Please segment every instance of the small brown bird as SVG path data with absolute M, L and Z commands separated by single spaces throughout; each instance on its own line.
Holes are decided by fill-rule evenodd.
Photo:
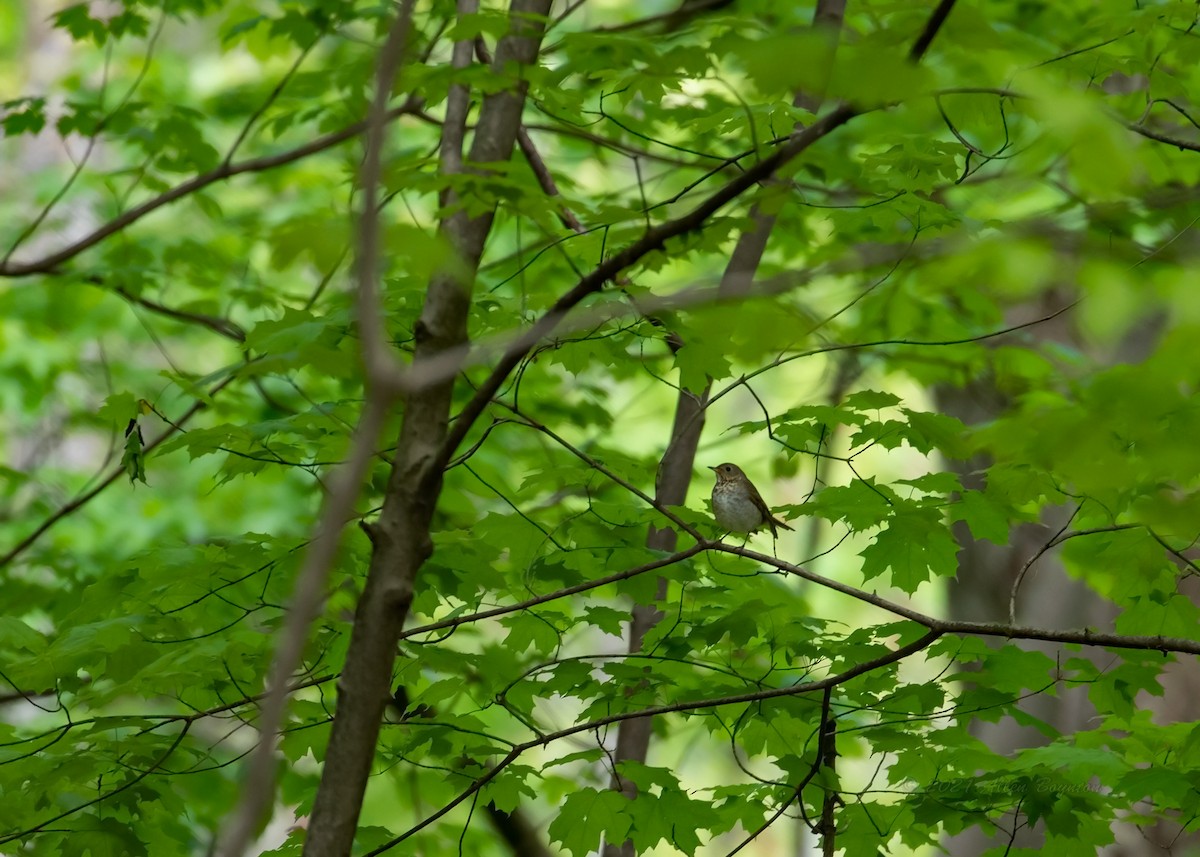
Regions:
M 749 533 L 759 529 L 765 524 L 771 531 L 773 538 L 777 537 L 777 527 L 793 530 L 789 525 L 775 517 L 753 484 L 739 467 L 731 463 L 724 463 L 708 469 L 715 471 L 716 479 L 711 498 L 714 516 L 718 524 L 731 532 Z

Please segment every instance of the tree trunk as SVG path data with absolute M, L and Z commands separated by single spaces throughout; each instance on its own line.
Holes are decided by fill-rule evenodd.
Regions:
M 380 517 L 371 528 L 373 547 L 366 584 L 358 605 L 339 689 L 337 709 L 304 850 L 311 857 L 333 857 L 350 853 L 390 685 L 397 642 L 412 601 L 417 572 L 432 550 L 429 526 L 443 484 L 438 455 L 445 440 L 453 389 L 453 379 L 425 387 L 405 398 L 403 423 Z M 414 367 L 466 342 L 466 325 L 472 284 L 493 220 L 493 212 L 470 218 L 461 208 L 442 221 L 441 233 L 457 251 L 459 265 L 454 273 L 435 274 L 429 286 L 423 311 L 416 325 Z M 485 96 L 468 159 L 473 165 L 507 162 L 513 150 L 524 104 L 525 85 Z M 551 0 L 512 0 L 512 30 L 498 44 L 493 68 L 499 76 L 509 63 L 530 64 L 536 58 Z M 458 169 L 454 156 L 443 153 L 443 166 Z

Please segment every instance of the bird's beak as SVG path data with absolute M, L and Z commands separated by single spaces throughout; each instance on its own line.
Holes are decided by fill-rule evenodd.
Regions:
M 715 472 L 719 469 L 715 466 L 708 466 L 707 469 L 709 469 Z

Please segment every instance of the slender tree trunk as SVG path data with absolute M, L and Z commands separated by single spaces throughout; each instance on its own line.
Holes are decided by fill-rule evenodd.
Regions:
M 668 507 L 685 503 L 704 420 L 711 383 L 698 392 L 680 389 L 671 437 L 660 464 L 656 480 L 656 501 Z M 751 210 L 752 228 L 740 236 L 723 274 L 719 289 L 722 298 L 733 298 L 749 291 L 776 221 L 775 216 L 763 213 L 756 204 Z M 610 786 L 632 800 L 638 795 L 635 784 L 621 776 L 619 768 L 624 761 L 646 762 L 653 725 L 651 717 L 624 720 L 620 725 L 613 754 L 614 769 Z M 667 581 L 659 577 L 654 602 L 635 605 L 631 614 L 627 649 L 631 654 L 641 652 L 645 635 L 664 617 L 657 605 L 667 596 Z M 836 45 L 836 35 L 844 14 L 845 0 L 820 0 L 814 19 L 814 27 L 831 28 L 831 47 Z M 677 534 L 672 528 L 651 528 L 646 541 L 649 548 L 665 551 L 676 550 Z M 633 857 L 635 850 L 631 839 L 621 844 L 605 843 L 602 857 Z M 822 98 L 817 94 L 796 97 L 796 103 L 815 111 Z M 668 340 L 679 344 L 678 332 L 672 332 Z
M 338 689 L 338 705 L 303 853 L 312 857 L 339 857 L 350 853 L 389 689 L 397 641 L 411 605 L 417 573 L 432 551 L 429 526 L 442 487 L 442 473 L 436 463 L 446 435 L 453 389 L 453 380 L 423 388 L 405 399 L 402 425 L 380 519 L 370 528 L 373 546 L 365 589 L 358 602 L 349 647 Z M 492 212 L 470 218 L 461 208 L 442 222 L 441 233 L 457 251 L 459 265 L 454 272 L 435 275 L 429 286 L 423 311 L 414 331 L 416 342 L 414 366 L 465 343 L 471 287 L 493 219 Z M 517 135 L 525 96 L 525 86 L 485 96 L 468 159 L 474 165 L 509 161 Z M 512 62 L 527 65 L 536 58 L 551 0 L 512 0 L 512 31 L 499 42 L 493 67 L 498 75 Z M 451 147 L 443 147 L 443 168 L 451 172 L 462 168 Z
M 1013 581 L 1024 563 L 1070 520 L 1071 508 L 1061 507 L 1047 514 L 1039 524 L 1014 528 L 1008 545 L 999 546 L 973 539 L 967 527 L 960 522 L 954 528 L 961 548 L 958 578 L 951 582 L 949 612 L 954 619 L 1006 622 Z M 1017 598 L 1017 624 L 1049 627 L 1111 629 L 1118 609 L 1079 580 L 1068 576 L 1054 552 L 1040 558 L 1025 576 Z M 1022 708 L 1067 735 L 1087 728 L 1097 715 L 1083 687 L 1064 687 L 1054 697 L 1043 693 L 1022 702 Z M 1109 857 L 1146 857 L 1186 848 L 1196 837 L 1180 837 L 1178 826 L 1166 821 L 1150 831 L 1121 824 L 1115 830 L 1118 842 L 1100 852 Z M 989 422 L 1006 407 L 1003 398 L 986 380 L 960 389 L 942 388 L 937 393 L 939 408 L 969 425 Z M 981 826 L 946 839 L 945 846 L 951 855 L 976 855 L 990 848 L 1039 848 L 1045 839 L 1040 825 L 1030 825 L 1012 833 L 1012 825 L 989 836 Z M 1159 709 L 1156 720 L 1167 722 L 1194 716 L 1194 712 L 1171 711 L 1180 700 L 1193 700 L 1200 681 L 1194 662 L 1180 663 L 1176 669 L 1164 674 L 1164 684 L 1173 684 L 1162 697 L 1144 700 L 1148 708 Z M 1007 719 L 997 723 L 976 722 L 972 731 L 995 752 L 1004 754 L 1048 743 L 1042 732 Z M 1152 347 L 1157 330 L 1136 330 L 1110 359 L 1117 363 L 1143 360 Z M 1034 328 L 1039 337 L 1080 347 L 1064 315 L 1057 323 Z M 965 487 L 979 489 L 985 487 L 978 473 L 989 464 L 984 460 L 961 462 L 960 477 Z M 1064 651 L 1062 645 L 1027 641 L 1020 646 L 1044 652 L 1053 658 Z M 1046 314 L 1048 307 L 1042 305 L 1015 309 L 1013 322 Z M 1102 652 L 1086 650 L 1069 656 L 1091 658 L 1103 667 L 1111 658 Z

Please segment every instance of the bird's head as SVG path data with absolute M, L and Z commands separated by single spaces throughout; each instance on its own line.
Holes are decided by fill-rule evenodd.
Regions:
M 718 483 L 726 483 L 735 481 L 746 478 L 744 473 L 737 465 L 727 462 L 708 468 L 714 471 Z

